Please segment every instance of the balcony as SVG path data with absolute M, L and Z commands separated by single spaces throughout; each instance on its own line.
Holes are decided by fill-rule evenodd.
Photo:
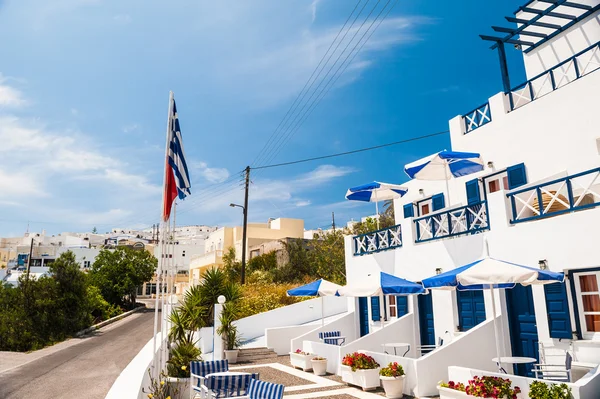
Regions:
M 533 101 L 590 73 L 600 68 L 600 42 L 598 42 L 568 59 L 562 62 L 522 84 L 513 88 L 508 94 L 512 111 Z
M 414 219 L 413 222 L 415 224 L 416 234 L 415 243 L 421 243 L 441 239 L 454 237 L 458 236 L 478 233 L 489 229 L 489 218 L 486 200 L 481 202 L 444 211 Z
M 390 227 L 371 232 L 353 237 L 354 247 L 354 256 L 365 255 L 402 247 L 402 240 L 401 225 L 396 225 Z
M 542 183 L 508 193 L 507 196 L 511 203 L 512 213 L 511 224 L 519 223 L 553 216 L 594 207 L 600 205 L 600 168 L 596 168 L 584 172 Z
M 197 268 L 212 265 L 221 264 L 222 262 L 223 250 L 217 250 L 210 252 L 206 253 L 193 259 L 190 266 L 192 268 Z
M 492 121 L 490 107 L 488 102 L 487 102 L 462 116 L 465 124 L 465 134 L 469 133 L 478 128 Z

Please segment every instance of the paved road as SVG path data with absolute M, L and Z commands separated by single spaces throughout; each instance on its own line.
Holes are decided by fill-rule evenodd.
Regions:
M 152 309 L 137 313 L 98 331 L 92 336 L 81 340 L 81 342 L 0 374 L 0 398 L 5 399 L 57 398 L 72 398 L 103 399 L 120 373 L 152 337 L 154 313 Z

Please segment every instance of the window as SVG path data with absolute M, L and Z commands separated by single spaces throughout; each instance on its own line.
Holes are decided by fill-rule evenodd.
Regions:
M 83 263 L 83 267 L 85 268 L 89 268 L 91 265 L 91 261 L 84 261 Z
M 396 297 L 392 295 L 391 294 L 388 298 L 389 314 L 391 318 L 396 318 L 397 316 Z
M 488 181 L 488 191 L 489 193 L 493 193 L 499 191 L 500 189 L 499 180 Z
M 182 257 L 185 257 L 185 251 L 182 251 Z
M 422 215 L 426 215 L 426 214 L 430 213 L 430 208 L 429 204 L 422 204 L 421 206 L 421 210 L 420 214 Z
M 578 302 L 577 304 L 579 311 L 581 327 L 583 335 L 587 338 L 592 338 L 596 333 L 600 333 L 600 292 L 598 286 L 598 281 L 600 278 L 600 272 L 588 272 L 577 274 L 574 276 Z

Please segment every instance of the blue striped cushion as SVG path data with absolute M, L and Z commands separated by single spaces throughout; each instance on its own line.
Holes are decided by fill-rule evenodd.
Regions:
M 339 341 L 339 340 L 334 338 L 335 337 L 340 337 L 341 335 L 341 331 L 333 331 L 329 332 L 321 332 L 319 333 L 319 337 L 324 343 L 329 344 L 338 345 Z M 329 338 L 333 338 L 335 339 L 327 339 Z
M 250 385 L 248 392 L 250 399 L 282 399 L 284 391 L 284 385 L 276 384 L 264 381 L 252 379 Z
M 227 375 L 209 376 L 205 382 L 207 389 L 211 391 L 215 398 L 234 397 L 248 394 L 248 390 L 251 380 L 259 380 L 259 373 L 252 373 L 254 374 L 242 375 Z
M 192 361 L 190 364 L 190 370 L 192 374 L 204 377 L 205 376 L 212 373 L 228 371 L 228 360 L 219 360 L 217 361 Z M 197 383 L 198 388 L 200 385 L 200 380 Z

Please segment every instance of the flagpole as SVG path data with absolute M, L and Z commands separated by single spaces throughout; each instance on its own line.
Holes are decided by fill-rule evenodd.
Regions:
M 169 94 L 168 117 L 165 150 L 165 158 L 163 178 L 163 192 L 161 217 L 161 221 L 163 225 L 163 240 L 161 240 L 161 260 L 160 258 L 156 274 L 156 284 L 155 307 L 153 338 L 153 366 L 155 378 L 160 378 L 160 372 L 157 368 L 157 362 L 156 343 L 158 328 L 159 295 L 159 290 L 162 273 L 162 269 L 164 258 L 164 251 L 162 247 L 164 240 L 165 229 L 163 217 L 164 207 L 166 196 L 167 170 L 168 164 L 168 153 L 170 138 L 170 128 L 172 108 L 173 100 L 174 96 L 171 90 Z

